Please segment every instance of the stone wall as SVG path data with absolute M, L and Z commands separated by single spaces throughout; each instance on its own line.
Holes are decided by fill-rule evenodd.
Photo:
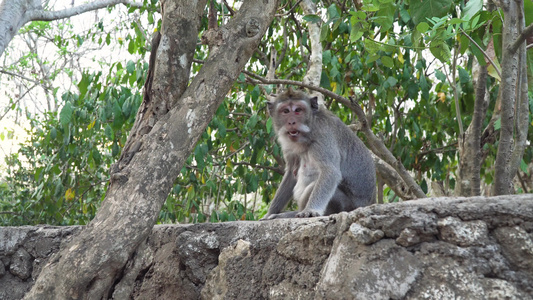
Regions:
M 211 224 L 156 226 L 148 240 L 140 246 L 123 271 L 114 288 L 112 298 L 117 299 L 460 299 L 533 299 L 533 195 L 515 195 L 489 198 L 439 198 L 373 206 L 329 217 L 258 222 L 234 222 Z M 0 227 L 0 299 L 20 299 L 30 288 L 42 267 L 52 255 L 67 244 L 70 237 L 82 231 L 84 227 Z

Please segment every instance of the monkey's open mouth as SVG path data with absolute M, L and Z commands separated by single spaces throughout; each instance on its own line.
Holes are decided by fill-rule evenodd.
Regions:
M 299 131 L 288 131 L 288 134 L 293 137 L 296 136 L 300 135 L 299 134 Z

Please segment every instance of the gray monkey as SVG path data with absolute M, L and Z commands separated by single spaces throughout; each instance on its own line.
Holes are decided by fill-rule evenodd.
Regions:
M 376 175 L 373 160 L 369 151 L 360 139 L 336 116 L 325 108 L 318 105 L 316 97 L 311 97 L 300 91 L 289 89 L 267 103 L 269 113 L 272 118 L 275 131 L 283 152 L 284 159 L 286 163 L 285 172 L 280 186 L 264 219 L 324 216 L 344 211 L 350 211 L 360 207 L 369 205 L 375 202 L 375 193 Z M 299 211 L 281 212 L 292 197 L 297 201 Z

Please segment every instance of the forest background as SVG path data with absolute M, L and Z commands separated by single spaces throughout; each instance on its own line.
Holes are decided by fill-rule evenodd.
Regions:
M 533 2 L 527 0 L 517 7 L 506 8 L 504 0 L 498 6 L 480 1 L 411 1 L 375 0 L 371 1 L 313 1 L 317 11 L 307 11 L 303 1 L 281 1 L 274 20 L 252 57 L 218 109 L 181 170 L 159 214 L 158 223 L 252 220 L 261 218 L 274 195 L 283 173 L 283 159 L 265 108 L 266 96 L 287 84 L 319 87 L 334 93 L 325 93 L 324 104 L 354 129 L 374 153 L 378 171 L 378 202 L 410 200 L 428 195 L 491 195 L 529 192 L 533 189 L 531 136 L 533 101 L 531 83 L 533 62 L 530 51 L 533 16 Z M 110 169 L 120 156 L 141 105 L 153 35 L 161 29 L 161 13 L 158 1 L 145 1 L 141 4 L 116 5 L 67 18 L 33 21 L 22 27 L 2 53 L 0 119 L 5 125 L 0 130 L 2 144 L 23 139 L 15 153 L 6 153 L 0 181 L 0 225 L 52 224 L 61 225 L 87 224 L 95 215 L 105 195 L 110 177 Z M 211 50 L 204 37 L 213 27 L 210 16 L 215 16 L 216 27 L 225 25 L 239 9 L 241 2 L 217 1 L 207 8 L 201 22 L 191 71 L 192 77 L 200 71 Z M 63 10 L 62 1 L 48 1 L 45 10 Z M 11 124 L 20 124 L 28 133 L 16 132 Z

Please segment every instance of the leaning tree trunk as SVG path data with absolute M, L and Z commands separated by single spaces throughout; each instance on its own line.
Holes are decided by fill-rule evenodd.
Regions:
M 190 1 L 167 0 L 162 3 L 163 20 L 160 39 L 151 68 L 143 105 L 138 113 L 136 123 L 121 157 L 112 171 L 111 182 L 104 201 L 96 216 L 72 242 L 53 257 L 43 269 L 31 291 L 26 295 L 25 299 L 98 299 L 107 298 L 111 295 L 114 283 L 126 263 L 141 242 L 145 240 L 156 221 L 160 210 L 185 160 L 204 131 L 216 110 L 256 48 L 274 16 L 277 0 L 245 1 L 236 15 L 213 35 L 217 46 L 212 48 L 208 60 L 187 88 L 190 66 L 196 45 L 200 23 L 206 0 Z

